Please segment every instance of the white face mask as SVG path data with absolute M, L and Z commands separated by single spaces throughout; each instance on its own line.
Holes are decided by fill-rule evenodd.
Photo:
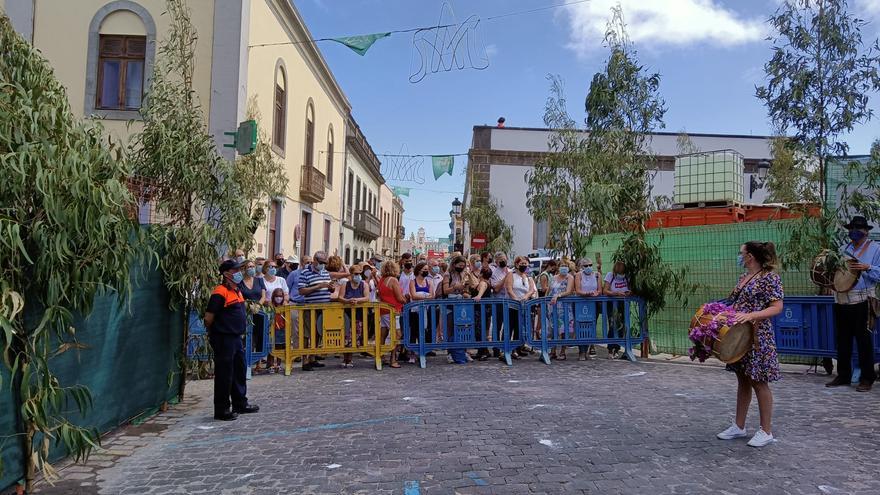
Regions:
M 283 297 L 275 297 L 273 300 L 276 305 L 280 305 L 283 304 Z

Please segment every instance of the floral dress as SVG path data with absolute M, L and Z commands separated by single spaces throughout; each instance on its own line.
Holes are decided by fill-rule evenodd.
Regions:
M 752 380 L 756 382 L 772 382 L 780 379 L 779 364 L 773 328 L 771 320 L 766 319 L 756 322 L 756 342 L 752 349 L 739 361 L 727 366 L 728 371 L 742 372 Z M 736 311 L 744 313 L 765 310 L 773 301 L 782 300 L 784 296 L 783 286 L 780 276 L 774 272 L 770 272 L 763 275 L 756 276 L 733 294 L 734 300 L 733 306 Z M 741 282 L 748 274 L 744 274 L 740 278 Z

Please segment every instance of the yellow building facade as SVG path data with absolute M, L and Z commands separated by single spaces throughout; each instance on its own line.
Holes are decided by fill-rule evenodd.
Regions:
M 269 198 L 267 220 L 256 232 L 253 256 L 271 257 L 279 251 L 300 256 L 322 250 L 341 255 L 343 250 L 343 201 L 345 186 L 347 125 L 352 107 L 327 65 L 296 7 L 289 0 L 186 0 L 197 35 L 194 85 L 210 132 L 216 139 L 220 153 L 234 160 L 234 151 L 221 145 L 231 141 L 224 133 L 234 131 L 249 115 L 249 106 L 257 108 L 261 132 L 270 138 L 275 155 L 282 162 L 290 183 L 284 197 Z M 169 27 L 163 0 L 0 0 L 0 6 L 11 19 L 15 28 L 49 60 L 59 80 L 66 86 L 73 112 L 101 118 L 108 132 L 121 139 L 140 129 L 138 109 L 149 80 L 157 49 Z

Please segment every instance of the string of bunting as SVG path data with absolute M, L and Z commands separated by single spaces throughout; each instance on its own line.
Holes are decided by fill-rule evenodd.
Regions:
M 300 41 L 290 41 L 249 45 L 249 48 L 259 47 L 313 43 L 331 41 L 344 45 L 359 55 L 364 56 L 374 43 L 382 39 L 387 38 L 395 34 L 410 33 L 461 26 L 472 21 L 470 19 L 460 23 L 456 23 L 426 26 L 357 35 L 317 38 Z M 577 0 L 560 4 L 513 12 L 486 17 L 485 21 L 489 21 L 512 16 L 528 14 L 586 2 L 591 0 Z

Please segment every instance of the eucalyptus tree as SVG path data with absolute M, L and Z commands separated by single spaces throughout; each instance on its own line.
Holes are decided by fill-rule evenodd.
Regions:
M 136 253 L 136 203 L 126 184 L 131 171 L 114 144 L 108 145 L 99 124 L 73 117 L 64 86 L 57 80 L 49 63 L 28 43 L 15 32 L 8 17 L 0 13 L 0 45 L 4 54 L 0 58 L 0 169 L 4 170 L 0 188 L 0 346 L 4 363 L 10 368 L 13 382 L 0 385 L 12 387 L 15 403 L 2 406 L 14 408 L 23 431 L 19 433 L 24 453 L 26 490 L 29 494 L 38 469 L 51 481 L 57 474 L 48 461 L 52 443 L 61 446 L 75 459 L 86 457 L 99 443 L 98 431 L 73 424 L 67 416 L 76 409 L 82 415 L 93 405 L 90 391 L 82 385 L 62 383 L 52 370 L 51 358 L 87 345 L 77 340 L 74 325 L 75 315 L 89 315 L 96 295 L 106 291 L 117 291 L 123 301 L 131 289 L 129 267 Z

